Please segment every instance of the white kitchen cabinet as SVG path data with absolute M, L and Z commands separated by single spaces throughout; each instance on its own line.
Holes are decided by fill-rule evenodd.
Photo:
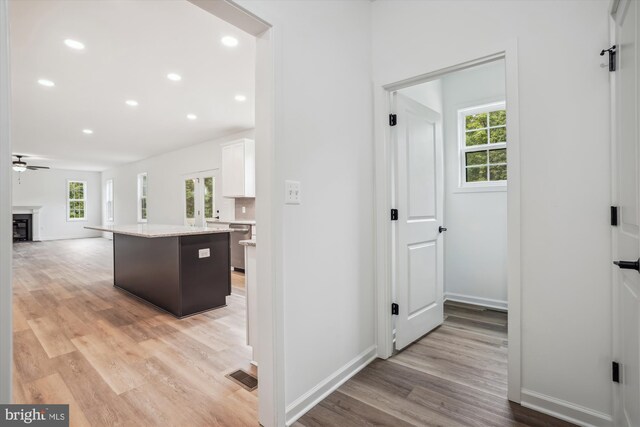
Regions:
M 236 198 L 251 197 L 255 197 L 255 141 L 248 139 L 242 139 L 222 145 L 222 192 L 224 197 Z

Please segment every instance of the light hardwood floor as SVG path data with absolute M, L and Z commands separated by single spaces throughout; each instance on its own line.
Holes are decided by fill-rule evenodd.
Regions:
M 226 307 L 180 320 L 113 288 L 111 241 L 98 238 L 47 242 L 19 243 L 14 245 L 14 403 L 69 403 L 71 426 L 257 426 L 257 391 L 249 392 L 224 376 L 237 368 L 257 374 L 249 362 L 251 353 L 246 345 L 245 322 L 244 275 L 235 273 L 231 276 L 234 289 Z
M 299 420 L 296 427 L 335 426 L 344 427 L 370 425 L 401 427 L 406 426 L 568 426 L 573 425 L 508 402 L 506 398 L 507 376 L 507 314 L 463 304 L 446 303 L 444 324 L 390 359 L 375 361 L 339 388 Z

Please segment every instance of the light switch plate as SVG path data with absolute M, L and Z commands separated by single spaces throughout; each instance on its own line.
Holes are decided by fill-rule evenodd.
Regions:
M 301 185 L 299 181 L 295 181 L 287 180 L 285 183 L 285 204 L 301 204 Z
M 207 248 L 203 249 L 199 249 L 198 256 L 199 254 L 199 258 L 206 258 L 210 257 L 210 248 Z

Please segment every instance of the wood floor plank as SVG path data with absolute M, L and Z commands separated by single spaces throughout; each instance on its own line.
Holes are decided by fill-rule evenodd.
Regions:
M 69 423 L 71 427 L 82 427 L 91 425 L 77 402 L 59 373 L 55 373 L 24 385 L 28 399 L 31 403 L 40 404 L 69 404 Z
M 55 319 L 49 316 L 28 320 L 29 325 L 47 354 L 51 358 L 56 357 L 60 355 L 72 352 L 76 350 L 76 348 L 64 333 Z
M 571 424 L 509 402 L 506 397 L 507 373 L 507 334 L 506 313 L 483 309 L 460 303 L 451 304 L 447 302 L 445 306 L 445 320 L 444 324 L 388 360 L 376 360 L 344 384 L 301 418 L 297 423 L 299 427 L 310 427 L 330 425 L 392 425 L 404 423 L 423 426 L 496 426 L 565 427 Z M 391 421 L 379 412 L 392 417 Z M 372 418 L 383 421 L 378 424 Z
M 113 287 L 112 266 L 112 241 L 100 238 L 14 244 L 14 399 L 16 403 L 54 402 L 71 403 L 73 413 L 81 411 L 85 419 L 73 417 L 79 425 L 108 426 L 257 426 L 257 391 L 249 392 L 224 376 L 236 369 L 243 368 L 257 374 L 250 363 L 251 351 L 246 345 L 245 322 L 244 274 L 232 272 L 234 293 L 228 298 L 226 307 L 183 319 L 177 319 Z

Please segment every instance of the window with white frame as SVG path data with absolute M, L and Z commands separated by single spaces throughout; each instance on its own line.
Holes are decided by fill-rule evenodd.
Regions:
M 113 179 L 108 179 L 105 183 L 105 217 L 106 221 L 110 222 L 114 222 L 114 209 L 113 202 L 114 194 Z
M 85 181 L 77 181 L 69 180 L 67 183 L 67 220 L 71 221 L 86 220 L 86 187 L 87 185 Z
M 461 183 L 461 187 L 504 186 L 507 181 L 507 148 L 506 111 L 504 101 L 465 109 L 458 111 Z
M 147 222 L 147 172 L 138 174 L 137 179 L 138 205 L 138 222 Z

